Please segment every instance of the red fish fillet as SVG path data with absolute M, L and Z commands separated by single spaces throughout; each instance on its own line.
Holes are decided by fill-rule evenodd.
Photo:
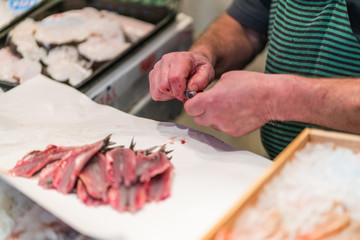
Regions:
M 38 181 L 38 185 L 39 185 L 46 189 L 51 189 L 55 188 L 53 184 L 53 172 L 56 167 L 62 162 L 58 161 L 55 161 L 45 166 L 40 172 Z
M 88 194 L 97 199 L 101 199 L 102 201 L 107 202 L 107 193 L 110 183 L 107 181 L 105 165 L 106 165 L 106 160 L 105 155 L 101 153 L 97 153 L 97 154 L 93 156 L 91 160 L 89 161 L 81 172 L 79 177 L 84 185 Z
M 139 178 L 140 182 L 147 182 L 153 177 L 157 175 L 162 173 L 172 166 L 171 162 L 169 160 L 164 152 L 160 152 L 156 152 L 149 155 L 145 155 L 141 154 L 137 156 L 136 161 L 136 176 Z
M 109 137 L 104 140 L 99 141 L 93 144 L 81 146 L 71 151 L 71 152 L 67 157 L 62 159 L 60 164 L 54 169 L 53 176 L 53 185 L 59 192 L 63 193 L 67 193 L 71 192 L 76 182 L 77 178 L 81 171 L 89 160 L 99 151 L 108 144 Z
M 60 159 L 76 147 L 65 147 L 52 145 L 48 145 L 46 149 L 43 151 L 36 150 L 29 153 L 25 155 L 22 159 L 18 161 L 14 168 L 9 171 L 11 175 L 15 176 L 28 177 L 28 178 L 34 175 L 38 171 L 46 165 L 52 162 Z
M 147 199 L 149 202 L 153 201 L 157 202 L 165 199 L 169 197 L 171 192 L 171 179 L 173 168 L 171 165 L 165 172 L 154 177 L 150 180 L 148 189 L 147 194 Z
M 77 184 L 76 193 L 77 191 L 77 197 L 85 204 L 89 206 L 98 206 L 102 204 L 103 203 L 101 200 L 93 198 L 87 191 L 84 184 L 81 180 L 82 179 L 78 179 Z
M 135 173 L 135 168 L 136 160 L 135 153 L 132 149 L 126 148 L 122 148 L 118 147 L 111 150 L 106 153 L 106 168 L 108 181 L 115 187 L 119 186 L 120 183 L 124 183 L 126 186 L 130 186 L 135 179 L 136 178 Z
M 128 187 L 127 187 L 122 184 L 117 187 L 111 187 L 108 193 L 108 197 L 110 205 L 115 209 L 120 212 L 128 211 L 135 212 L 139 210 L 143 207 L 147 200 L 147 194 L 146 194 L 148 187 L 148 183 L 143 183 L 137 182 Z

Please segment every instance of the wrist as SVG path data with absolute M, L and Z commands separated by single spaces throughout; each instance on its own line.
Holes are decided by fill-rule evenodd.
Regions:
M 288 121 L 302 121 L 308 117 L 306 117 L 308 110 L 309 104 L 306 102 L 309 101 L 307 93 L 310 88 L 308 86 L 309 79 L 300 76 L 284 74 L 272 74 L 271 88 L 273 93 L 271 105 L 271 120 Z
M 211 49 L 212 48 L 202 45 L 195 45 L 191 47 L 189 51 L 195 54 L 197 54 L 201 55 L 207 59 L 214 68 L 216 61 L 216 57 L 214 53 Z

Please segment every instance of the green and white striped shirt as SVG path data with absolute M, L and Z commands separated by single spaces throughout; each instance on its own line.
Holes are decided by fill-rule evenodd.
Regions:
M 355 21 L 360 18 L 360 1 L 332 0 L 273 0 L 269 6 L 269 14 L 265 17 L 267 24 L 262 23 L 262 28 L 254 27 L 257 31 L 267 28 L 268 38 L 268 53 L 265 72 L 275 74 L 294 74 L 313 78 L 330 77 L 360 77 L 360 21 Z M 261 136 L 262 142 L 270 157 L 274 158 L 306 127 L 319 127 L 304 123 L 275 121 L 264 125 L 261 129 Z M 256 0 L 241 0 L 234 2 L 233 6 L 229 8 L 228 12 L 231 16 L 235 15 L 234 5 L 237 2 L 237 8 L 242 8 L 247 4 L 252 5 L 257 4 L 262 7 L 257 8 L 262 14 L 266 14 L 266 1 Z M 247 17 L 234 17 L 242 24 L 251 28 L 251 25 L 246 25 L 246 19 L 253 15 L 259 18 L 257 14 L 246 13 Z M 351 11 L 349 7 L 350 2 L 355 6 Z

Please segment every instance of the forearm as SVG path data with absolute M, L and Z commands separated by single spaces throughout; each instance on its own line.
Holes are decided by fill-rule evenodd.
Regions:
M 274 118 L 277 120 L 305 122 L 334 129 L 356 133 L 360 133 L 360 79 L 351 78 L 343 79 L 314 79 L 290 75 L 279 75 L 278 79 L 273 81 L 276 85 L 273 93 L 277 95 L 272 105 L 276 109 L 272 109 L 275 114 Z M 271 77 L 277 77 L 275 74 Z M 277 80 L 280 82 L 276 83 Z
M 227 71 L 237 69 L 241 69 L 247 65 L 263 48 L 265 44 L 266 37 L 249 29 L 244 28 L 235 20 L 225 13 L 215 20 L 199 38 L 195 42 L 190 49 L 191 52 L 199 53 L 207 57 L 214 66 L 216 77 Z

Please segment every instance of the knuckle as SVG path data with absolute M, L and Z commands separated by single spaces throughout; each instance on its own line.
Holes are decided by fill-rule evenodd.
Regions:
M 167 92 L 169 90 L 169 86 L 167 82 L 163 81 L 159 83 L 159 90 L 162 92 Z
M 172 58 L 174 54 L 175 53 L 166 53 L 168 54 L 164 54 L 161 59 L 161 60 L 166 61 L 171 60 L 169 59 L 173 59 Z
M 176 75 L 173 75 L 168 77 L 168 81 L 171 83 L 178 83 L 180 81 L 180 77 Z

